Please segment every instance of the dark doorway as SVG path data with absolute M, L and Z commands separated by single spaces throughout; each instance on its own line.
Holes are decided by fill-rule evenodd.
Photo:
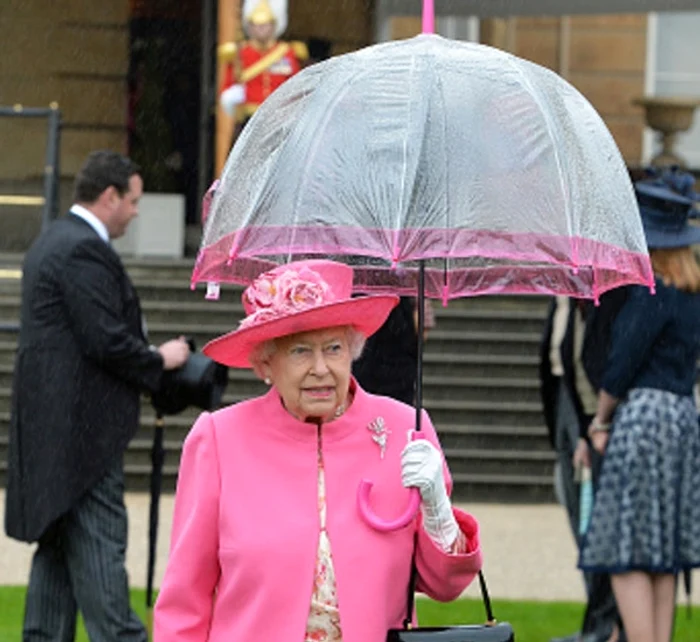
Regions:
M 128 143 L 130 156 L 142 167 L 146 191 L 179 193 L 185 196 L 186 225 L 196 225 L 199 221 L 199 190 L 201 74 L 203 29 L 202 28 L 202 0 L 131 0 L 130 39 L 130 65 L 128 81 Z M 210 164 L 209 158 L 203 158 L 204 163 Z

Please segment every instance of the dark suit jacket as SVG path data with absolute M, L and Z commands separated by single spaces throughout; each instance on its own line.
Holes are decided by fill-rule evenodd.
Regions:
M 540 347 L 540 390 L 543 406 L 544 416 L 551 445 L 555 448 L 556 442 L 556 407 L 559 391 L 559 378 L 551 373 L 550 346 L 556 302 L 554 299 L 550 307 Z M 577 307 L 578 303 L 576 299 L 570 299 L 570 307 L 566 330 L 560 346 L 560 354 L 564 373 L 563 378 L 577 414 L 580 436 L 586 439 L 586 432 L 592 418 L 584 412 L 583 406 L 576 387 L 576 376 L 574 364 L 574 328 L 575 314 L 579 313 Z
M 415 303 L 412 297 L 402 297 L 397 306 L 393 308 L 386 321 L 378 331 L 367 339 L 362 355 L 353 364 L 353 373 L 364 390 L 374 394 L 385 395 L 412 405 L 414 401 L 415 387 L 417 372 L 417 337 L 413 315 Z
M 601 296 L 599 306 L 595 306 L 592 302 L 587 302 L 585 307 L 586 323 L 582 352 L 582 364 L 589 380 L 596 391 L 600 389 L 610 350 L 612 331 L 615 319 L 626 301 L 629 291 L 629 287 L 621 287 L 607 292 Z
M 5 522 L 7 535 L 26 542 L 35 541 L 120 459 L 138 426 L 141 390 L 156 390 L 164 368 L 160 354 L 150 350 L 144 336 L 138 298 L 118 255 L 85 221 L 71 214 L 55 223 L 36 240 L 25 256 L 23 271 L 20 336 L 14 376 L 9 449 L 9 464 Z

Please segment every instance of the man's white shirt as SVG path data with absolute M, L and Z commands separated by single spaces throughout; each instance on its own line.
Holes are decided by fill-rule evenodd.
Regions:
M 70 209 L 71 213 L 81 218 L 92 227 L 95 231 L 106 243 L 110 244 L 109 233 L 104 223 L 94 215 L 91 211 L 84 207 L 76 204 L 73 204 Z

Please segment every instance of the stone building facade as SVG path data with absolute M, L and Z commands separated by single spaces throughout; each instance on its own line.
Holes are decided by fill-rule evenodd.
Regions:
M 0 58 L 0 104 L 9 106 L 19 104 L 35 107 L 48 107 L 51 102 L 58 102 L 63 118 L 61 145 L 61 172 L 72 177 L 87 153 L 96 148 L 126 149 L 126 77 L 129 61 L 129 41 L 128 36 L 129 4 L 127 0 L 107 0 L 103 2 L 87 0 L 4 0 L 0 4 L 0 40 L 3 44 L 3 54 Z M 44 122 L 2 118 L 0 122 L 0 180 L 24 179 L 42 175 L 47 130 Z
M 63 118 L 61 149 L 61 173 L 70 180 L 88 151 L 105 147 L 126 151 L 129 128 L 127 78 L 131 56 L 128 26 L 135 13 L 151 10 L 183 12 L 189 7 L 190 20 L 198 20 L 199 2 L 164 0 L 51 0 L 5 0 L 0 3 L 0 36 L 4 52 L 0 62 L 0 105 L 48 106 L 53 100 L 59 103 Z M 595 106 L 609 126 L 628 164 L 637 166 L 642 160 L 643 120 L 641 109 L 632 105 L 633 98 L 644 95 L 647 52 L 647 14 L 493 19 L 482 20 L 478 27 L 480 40 L 551 68 L 574 84 Z M 288 36 L 299 40 L 318 36 L 333 42 L 333 53 L 340 53 L 373 43 L 376 34 L 372 0 L 348 0 L 320 5 L 314 0 L 290 0 Z M 42 123 L 0 119 L 0 139 L 4 153 L 0 157 L 0 181 L 40 177 L 46 133 Z M 391 37 L 408 37 L 420 31 L 419 21 L 414 18 L 392 18 Z

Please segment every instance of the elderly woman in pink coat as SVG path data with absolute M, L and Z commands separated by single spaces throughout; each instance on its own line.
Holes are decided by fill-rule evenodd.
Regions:
M 230 367 L 252 367 L 271 389 L 264 395 L 199 417 L 185 441 L 179 473 L 169 560 L 155 610 L 155 642 L 384 642 L 389 628 L 400 628 L 406 610 L 410 570 L 415 562 L 419 589 L 438 601 L 454 600 L 474 578 L 482 564 L 477 522 L 471 515 L 450 506 L 451 479 L 433 427 L 425 411 L 422 419 L 424 439 L 410 440 L 416 411 L 394 399 L 366 394 L 351 376 L 351 361 L 360 354 L 365 339 L 381 326 L 398 298 L 382 294 L 351 299 L 353 269 L 333 261 L 294 262 L 263 274 L 242 294 L 246 315 L 238 329 L 207 344 L 205 354 Z M 357 487 L 365 478 L 373 482 L 371 501 L 374 512 L 390 520 L 403 511 L 413 487 L 419 490 L 422 508 L 407 526 L 386 533 L 374 529 L 362 518 L 356 501 Z

